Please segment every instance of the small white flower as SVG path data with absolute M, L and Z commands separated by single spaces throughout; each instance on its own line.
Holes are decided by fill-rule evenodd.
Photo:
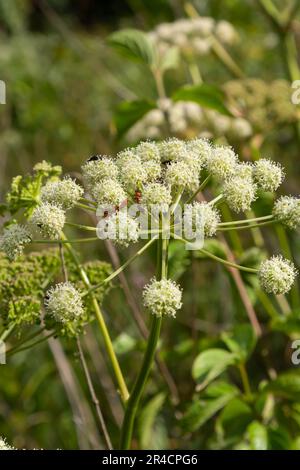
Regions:
M 143 297 L 145 307 L 149 309 L 152 314 L 158 316 L 158 317 L 167 316 L 175 317 L 177 310 L 181 309 L 182 303 L 181 301 L 182 297 L 182 291 L 178 285 L 173 281 L 167 279 L 163 279 L 159 281 L 153 278 L 148 285 L 144 286 Z
M 277 190 L 283 180 L 285 175 L 282 167 L 279 163 L 266 159 L 261 159 L 255 162 L 253 175 L 255 180 L 260 188 L 265 191 L 269 191 L 273 192 Z
M 0 451 L 9 450 L 15 450 L 15 448 L 7 444 L 6 440 L 0 437 Z
M 191 140 L 186 143 L 187 154 L 188 154 L 187 161 L 194 160 L 199 170 L 210 160 L 212 153 L 212 148 L 211 144 L 207 139 L 201 138 L 196 138 Z
M 103 219 L 101 225 L 97 227 L 97 233 L 100 238 L 106 238 L 112 240 L 115 244 L 120 246 L 127 247 L 132 243 L 136 243 L 139 238 L 140 228 L 138 222 L 128 215 L 127 212 L 122 211 L 118 211 L 105 219 Z
M 143 167 L 146 173 L 147 177 L 147 181 L 152 182 L 150 181 L 154 181 L 157 179 L 161 176 L 161 170 L 162 172 L 161 164 L 156 161 L 152 161 L 145 161 L 147 162 L 143 163 Z
M 139 143 L 135 150 L 136 153 L 140 158 L 142 162 L 149 162 L 149 161 L 153 162 L 160 163 L 160 155 L 158 145 L 154 142 L 149 141 L 145 141 Z
M 276 295 L 283 294 L 287 293 L 291 288 L 293 284 L 298 273 L 293 263 L 289 260 L 285 259 L 280 255 L 278 256 L 274 256 L 271 258 L 262 262 L 259 271 L 258 275 L 261 287 L 268 293 L 272 293 Z
M 118 179 L 118 168 L 114 161 L 110 158 L 106 156 L 95 156 L 86 162 L 82 167 L 83 180 L 86 187 L 90 192 L 98 182 L 100 182 L 104 179 Z
M 185 142 L 179 139 L 175 138 L 170 138 L 170 139 L 163 141 L 159 143 L 159 148 L 161 160 L 162 162 L 179 161 L 185 159 L 187 156 L 187 152 Z
M 167 184 L 176 189 L 185 189 L 190 191 L 194 191 L 199 185 L 199 175 L 195 168 L 184 161 L 180 161 L 176 162 L 173 162 L 167 165 L 165 176 L 165 180 Z
M 230 177 L 234 175 L 238 161 L 238 158 L 234 151 L 228 146 L 216 146 L 213 150 L 207 162 L 207 167 L 209 172 L 219 180 L 225 180 Z
M 243 212 L 250 209 L 252 204 L 256 199 L 256 192 L 257 188 L 255 184 L 249 179 L 242 177 L 236 176 L 226 181 L 223 186 L 223 193 L 227 203 L 232 210 L 236 212 Z
M 142 193 L 142 197 L 141 202 L 147 206 L 156 205 L 170 205 L 172 201 L 171 192 L 169 187 L 165 185 L 160 183 L 153 182 L 144 186 Z
M 43 203 L 34 210 L 30 220 L 30 224 L 38 229 L 38 230 L 45 238 L 54 239 L 58 239 L 64 226 L 65 222 L 65 213 L 62 208 L 52 204 L 47 203 Z
M 147 182 L 147 173 L 145 168 L 143 168 L 143 165 L 137 161 L 130 161 L 123 165 L 122 169 L 120 172 L 120 177 L 123 184 L 126 188 L 128 192 L 131 192 L 142 187 L 143 183 Z
M 237 163 L 234 176 L 237 177 L 248 180 L 253 181 L 253 164 L 252 164 L 249 162 L 243 162 L 238 164 Z
M 75 288 L 73 284 L 69 282 L 60 283 L 53 287 L 46 293 L 45 300 L 45 304 L 46 310 L 49 315 L 53 316 L 55 320 L 61 323 L 64 323 L 78 319 L 84 315 L 84 308 L 82 298 L 80 292 Z
M 118 206 L 126 200 L 126 194 L 121 184 L 117 181 L 113 179 L 105 179 L 93 187 L 92 195 L 96 202 L 100 205 L 109 205 Z
M 222 43 L 229 44 L 233 44 L 237 38 L 237 34 L 232 24 L 224 20 L 218 22 L 215 29 L 215 33 L 218 38 Z
M 232 135 L 236 138 L 241 140 L 249 138 L 253 133 L 253 130 L 251 124 L 246 119 L 242 118 L 236 118 L 232 120 L 231 125 L 230 131 Z
M 140 158 L 134 150 L 135 149 L 128 148 L 118 153 L 116 159 L 116 163 L 121 173 L 123 172 L 124 166 L 133 162 L 140 165 L 141 164 L 141 160 Z
M 4 252 L 10 261 L 14 261 L 18 257 L 22 255 L 25 246 L 31 242 L 31 235 L 27 227 L 18 224 L 14 224 L 6 228 L 5 228 L 0 240 L 0 250 Z
M 206 202 L 199 202 L 195 201 L 193 204 L 189 204 L 185 206 L 185 222 L 192 226 L 193 230 L 196 226 L 197 227 L 202 229 L 205 238 L 214 236 L 217 230 L 218 224 L 221 220 L 220 213 L 216 208 L 210 205 Z
M 48 202 L 48 203 L 60 206 L 65 210 L 72 208 L 78 201 L 82 197 L 83 193 L 83 188 L 70 178 L 67 177 L 62 180 L 56 181 L 51 181 L 47 182 L 45 186 L 42 187 L 41 192 L 41 198 L 42 202 Z
M 279 221 L 291 229 L 297 229 L 300 225 L 300 200 L 298 197 L 286 196 L 281 196 L 275 203 L 273 209 L 273 214 L 275 219 Z

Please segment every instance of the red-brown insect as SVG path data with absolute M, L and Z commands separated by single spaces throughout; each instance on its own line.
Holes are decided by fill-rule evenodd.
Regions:
M 138 205 L 141 201 L 142 193 L 138 190 L 136 190 L 134 196 L 134 200 Z

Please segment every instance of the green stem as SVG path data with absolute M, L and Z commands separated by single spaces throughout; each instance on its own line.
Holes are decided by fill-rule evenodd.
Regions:
M 147 381 L 153 362 L 161 328 L 162 318 L 153 314 L 151 328 L 141 369 L 138 376 L 127 404 L 121 432 L 120 448 L 126 450 L 130 448 L 132 437 L 135 418 L 141 397 Z M 168 240 L 160 237 L 158 241 L 158 256 L 157 279 L 162 279 L 167 277 L 168 251 Z
M 122 373 L 120 368 L 119 363 L 115 354 L 110 336 L 103 317 L 100 307 L 96 298 L 92 292 L 89 292 L 92 302 L 95 313 L 103 338 L 106 350 L 119 388 L 122 401 L 125 404 L 129 397 L 129 393 Z M 80 275 L 87 289 L 91 289 L 91 285 L 88 277 L 85 271 L 81 265 L 78 259 L 76 254 L 71 246 L 67 242 L 66 246 L 76 265 L 78 269 Z M 66 236 L 62 232 L 61 237 L 62 239 L 67 240 Z
M 89 205 L 78 202 L 76 203 L 76 207 L 88 210 L 94 212 L 96 212 L 96 208 L 94 207 L 89 206 Z
M 244 390 L 245 394 L 246 397 L 248 398 L 252 396 L 252 394 L 249 379 L 246 368 L 244 363 L 240 363 L 238 366 L 240 373 Z
M 20 352 L 27 350 L 45 341 L 51 337 L 53 337 L 58 332 L 54 331 L 52 332 L 46 336 L 45 336 L 34 342 L 29 344 L 29 345 L 19 348 L 18 347 L 10 349 L 7 353 L 7 355 L 13 355 Z
M 218 231 L 222 231 L 241 230 L 259 228 L 263 226 L 271 225 L 276 223 L 277 222 L 272 220 L 266 222 L 250 225 L 232 226 L 231 228 L 230 226 L 226 227 L 220 226 L 220 223 L 218 226 Z
M 249 223 L 264 221 L 268 220 L 273 219 L 274 216 L 272 215 L 267 215 L 269 216 L 258 217 L 247 219 L 234 221 L 224 222 L 217 225 L 220 226 L 220 227 L 232 225 L 241 225 Z
M 65 225 L 81 229 L 87 231 L 91 231 L 96 232 L 97 230 L 97 228 L 96 227 L 88 226 L 83 225 L 69 222 L 66 222 Z
M 293 257 L 288 238 L 286 232 L 284 228 L 281 224 L 276 225 L 276 230 L 280 246 L 283 252 L 285 257 L 293 261 Z M 295 284 L 291 290 L 291 299 L 292 305 L 295 309 L 299 306 L 300 302 L 299 288 L 297 284 Z
M 16 325 L 13 322 L 8 328 L 4 330 L 5 331 L 1 334 L 0 339 L 0 341 L 4 342 L 9 336 L 13 331 Z
M 186 202 L 186 204 L 188 204 L 194 200 L 194 199 L 198 194 L 200 192 L 204 189 L 210 180 L 211 179 L 211 175 L 208 175 L 200 185 L 199 187 Z
M 99 238 L 97 237 L 93 237 L 89 238 L 81 238 L 77 239 L 61 240 L 33 240 L 32 243 L 41 244 L 55 244 L 60 243 L 64 244 L 68 243 L 72 244 L 73 243 L 81 243 L 88 242 L 99 241 Z
M 154 237 L 148 242 L 139 250 L 131 257 L 121 266 L 115 271 L 100 283 L 94 286 L 90 287 L 88 291 L 83 294 L 82 297 L 84 297 L 88 295 L 114 279 L 117 276 L 133 261 L 145 251 L 157 238 L 157 237 L 158 236 Z

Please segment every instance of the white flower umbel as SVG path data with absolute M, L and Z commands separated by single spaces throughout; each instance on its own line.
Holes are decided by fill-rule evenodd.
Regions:
M 236 167 L 234 176 L 235 176 L 252 181 L 253 181 L 253 164 L 252 164 L 249 162 L 241 162 L 243 163 L 239 163 Z
M 92 191 L 92 195 L 96 202 L 100 205 L 109 205 L 118 206 L 125 201 L 127 197 L 125 192 L 121 184 L 117 181 L 113 179 L 105 179 L 97 184 Z
M 275 203 L 273 209 L 273 214 L 276 220 L 282 223 L 291 229 L 297 229 L 300 225 L 300 200 L 298 197 L 286 196 L 281 196 Z
M 197 163 L 199 170 L 208 162 L 211 157 L 212 151 L 212 146 L 210 142 L 206 139 L 202 138 L 196 138 L 191 140 L 186 143 L 186 147 L 188 156 L 188 161 L 191 157 Z
M 294 265 L 290 260 L 285 259 L 280 255 L 278 256 L 274 256 L 271 258 L 262 262 L 259 269 L 258 275 L 260 284 L 263 290 L 264 290 L 268 293 L 272 293 L 278 295 L 287 293 L 291 288 L 294 282 L 297 275 L 297 270 Z
M 158 317 L 165 316 L 175 317 L 177 311 L 181 308 L 182 304 L 181 300 L 182 298 L 182 291 L 178 285 L 174 281 L 163 279 L 159 281 L 153 278 L 148 285 L 144 286 L 143 297 L 145 307 L 149 309 L 152 314 L 158 316 Z
M 223 193 L 225 198 L 228 205 L 233 211 L 238 212 L 243 212 L 250 209 L 252 204 L 256 199 L 256 192 L 257 188 L 255 184 L 249 179 L 237 176 L 226 181 L 223 186 Z
M 91 160 L 88 160 L 82 167 L 82 172 L 84 184 L 88 191 L 91 191 L 97 183 L 101 182 L 104 179 L 118 179 L 118 168 L 114 161 L 110 158 L 106 156 L 96 156 L 91 158 Z
M 165 176 L 166 183 L 177 190 L 184 189 L 191 191 L 195 191 L 199 185 L 199 175 L 193 166 L 189 165 L 183 161 L 173 162 L 167 165 Z
M 18 257 L 22 255 L 25 246 L 31 242 L 31 235 L 27 227 L 18 224 L 14 224 L 4 229 L 2 236 L 0 238 L 0 250 L 4 252 L 10 261 L 14 261 Z
M 57 322 L 64 323 L 78 319 L 84 315 L 84 308 L 82 298 L 80 292 L 75 288 L 73 284 L 69 282 L 60 283 L 55 286 L 49 290 L 46 294 L 45 299 L 45 305 L 47 313 L 53 317 Z
M 143 141 L 145 142 L 140 142 L 140 144 L 136 147 L 135 151 L 137 155 L 138 155 L 142 162 L 147 162 L 151 161 L 155 162 L 160 163 L 160 155 L 158 146 L 155 142 L 147 141 Z
M 0 438 L 0 451 L 5 450 L 15 450 L 15 448 L 7 444 L 6 440 L 1 437 Z
M 207 168 L 209 172 L 219 180 L 225 180 L 230 177 L 234 175 L 238 161 L 238 158 L 234 151 L 228 146 L 218 146 L 213 149 L 210 157 L 207 162 Z
M 176 138 L 170 138 L 170 139 L 163 141 L 159 143 L 160 158 L 163 163 L 167 162 L 176 161 L 184 160 L 187 156 L 187 152 L 185 142 Z
M 64 226 L 65 222 L 65 213 L 62 208 L 52 204 L 47 203 L 43 203 L 34 210 L 30 220 L 30 224 L 36 228 L 42 235 L 43 237 L 51 239 L 58 239 Z
M 141 164 L 141 159 L 136 152 L 135 149 L 130 149 L 130 148 L 122 151 L 118 153 L 116 159 L 116 163 L 121 173 L 123 172 L 123 168 L 129 163 L 136 162 L 137 164 Z
M 255 162 L 253 174 L 255 180 L 260 188 L 264 191 L 269 191 L 273 192 L 277 190 L 284 178 L 284 171 L 282 167 L 279 163 L 266 159 L 261 159 Z
M 216 233 L 218 225 L 221 219 L 220 212 L 214 207 L 210 205 L 206 202 L 199 202 L 195 201 L 193 204 L 189 204 L 185 206 L 185 222 L 191 225 L 193 230 L 195 230 L 195 227 L 201 227 L 205 238 L 214 236 Z
M 132 243 L 136 243 L 139 239 L 140 229 L 138 222 L 128 215 L 126 211 L 119 211 L 111 215 L 106 218 L 102 219 L 97 228 L 97 234 L 100 239 L 108 239 L 112 240 L 115 244 L 120 246 L 127 247 Z
M 170 187 L 160 183 L 153 182 L 144 186 L 142 193 L 141 203 L 148 206 L 155 205 L 170 205 L 172 201 Z
M 131 192 L 142 187 L 143 183 L 147 182 L 147 173 L 145 169 L 142 164 L 137 161 L 131 161 L 124 164 L 120 172 L 120 177 L 123 184 L 127 189 L 128 192 Z
M 156 161 L 152 160 L 153 161 L 147 161 L 143 163 L 143 167 L 146 173 L 147 177 L 147 181 L 154 181 L 160 177 L 162 171 L 161 164 Z
M 67 177 L 62 180 L 56 181 L 51 181 L 47 182 L 45 186 L 42 187 L 41 192 L 41 198 L 42 202 L 48 202 L 48 203 L 60 206 L 65 210 L 67 210 L 75 206 L 75 205 L 83 195 L 84 191 L 82 187 L 78 185 L 75 181 L 68 177 Z

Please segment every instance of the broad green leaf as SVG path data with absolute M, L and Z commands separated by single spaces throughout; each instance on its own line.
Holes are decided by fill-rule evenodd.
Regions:
M 144 449 L 151 448 L 152 441 L 154 429 L 153 430 L 155 420 L 157 415 L 163 404 L 165 400 L 166 396 L 164 393 L 160 393 L 152 398 L 143 409 L 140 415 L 138 423 L 138 431 L 140 443 L 140 447 Z
M 230 350 L 232 352 L 236 354 L 240 357 L 241 361 L 246 361 L 253 351 L 256 345 L 257 339 L 253 330 L 252 326 L 248 324 L 242 325 L 237 325 L 231 333 L 223 333 L 222 338 L 225 343 Z
M 133 350 L 136 345 L 136 340 L 125 332 L 123 332 L 115 339 L 113 343 L 116 354 L 124 354 Z
M 294 312 L 287 316 L 277 317 L 273 319 L 271 325 L 274 330 L 280 331 L 288 335 L 300 335 L 300 316 L 299 312 Z
M 287 372 L 280 375 L 274 380 L 267 385 L 264 389 L 264 391 L 271 392 L 275 395 L 290 400 L 299 401 L 300 393 L 300 370 L 296 371 Z
M 217 349 L 210 349 L 200 353 L 196 358 L 193 364 L 192 371 L 192 377 L 196 380 L 198 384 L 197 389 L 200 390 L 204 388 L 212 381 L 220 375 L 226 370 L 228 366 L 233 365 L 236 361 L 236 355 L 232 353 L 225 350 L 215 348 Z
M 239 435 L 240 436 L 244 433 L 247 427 L 253 419 L 253 414 L 251 409 L 248 404 L 247 404 L 239 398 L 233 398 L 226 406 L 222 411 L 218 419 L 218 424 L 217 426 L 222 434 L 224 434 L 226 437 L 231 436 Z
M 268 448 L 268 431 L 266 427 L 262 424 L 257 421 L 253 421 L 248 427 L 247 429 L 248 437 L 250 442 L 250 446 L 251 450 L 267 450 Z
M 214 86 L 205 84 L 193 86 L 186 86 L 177 90 L 172 97 L 173 101 L 191 101 L 197 103 L 205 108 L 213 109 L 217 111 L 222 114 L 226 115 L 231 116 L 230 112 L 224 104 L 225 96 L 222 91 L 218 88 Z
M 134 29 L 124 29 L 111 34 L 108 38 L 108 44 L 118 50 L 127 57 L 132 60 L 136 61 L 141 62 L 150 66 L 154 64 L 155 60 L 155 50 L 151 42 L 148 38 L 146 34 L 141 31 Z
M 137 101 L 124 102 L 120 104 L 115 113 L 113 119 L 119 138 L 123 135 L 136 123 L 147 113 L 151 110 L 156 108 L 156 103 L 145 100 L 135 100 Z
M 200 428 L 204 424 L 226 405 L 230 400 L 239 393 L 237 388 L 225 382 L 222 382 L 210 385 L 206 391 L 204 397 L 196 401 L 190 405 L 181 421 L 181 424 L 184 430 L 189 431 L 194 431 Z
M 287 450 L 291 449 L 292 445 L 292 443 L 291 438 L 289 433 L 286 429 L 282 427 L 277 427 L 279 428 L 272 428 L 268 430 L 269 451 L 270 450 Z
M 179 49 L 176 47 L 170 47 L 163 56 L 160 62 L 160 69 L 163 71 L 168 71 L 166 70 L 177 68 L 179 64 L 180 58 Z

